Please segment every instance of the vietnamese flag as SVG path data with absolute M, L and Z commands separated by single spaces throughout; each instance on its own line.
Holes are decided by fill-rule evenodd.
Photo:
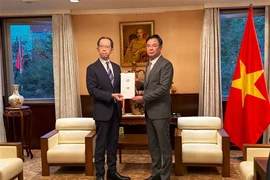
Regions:
M 268 95 L 264 76 L 264 72 L 257 38 L 253 18 L 253 9 L 250 8 L 244 33 L 236 67 L 231 86 L 226 108 L 224 123 L 224 128 L 229 135 L 232 143 L 233 143 L 241 149 L 245 143 L 250 143 L 255 144 L 266 129 L 270 122 L 270 109 Z
M 17 54 L 15 67 L 22 72 L 23 67 L 24 65 L 24 61 L 23 57 L 24 55 L 23 51 L 22 46 L 21 38 L 19 38 L 19 46 Z

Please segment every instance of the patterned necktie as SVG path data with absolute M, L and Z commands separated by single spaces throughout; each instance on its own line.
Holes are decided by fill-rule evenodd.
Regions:
M 112 85 L 113 87 L 114 85 L 114 77 L 112 72 L 109 66 L 109 61 L 106 61 L 107 67 L 107 72 L 110 79 L 110 81 Z
M 147 68 L 146 79 L 147 82 L 149 74 L 150 73 L 152 64 L 150 60 L 149 63 L 149 64 Z

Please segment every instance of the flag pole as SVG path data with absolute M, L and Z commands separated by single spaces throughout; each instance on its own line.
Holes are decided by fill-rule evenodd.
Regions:
M 22 53 L 23 55 L 22 49 L 22 45 L 21 36 L 20 39 L 19 43 L 20 53 L 20 58 L 19 56 L 20 62 L 20 74 L 22 74 L 23 69 L 23 65 L 22 58 L 23 60 Z

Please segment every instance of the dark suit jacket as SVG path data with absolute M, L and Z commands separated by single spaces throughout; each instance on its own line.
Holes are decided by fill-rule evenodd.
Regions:
M 121 102 L 116 101 L 116 105 L 115 107 L 115 102 L 113 98 L 111 96 L 112 93 L 120 93 L 120 75 L 121 71 L 120 66 L 112 62 L 111 63 L 113 68 L 114 78 L 114 87 L 112 86 L 108 75 L 104 67 L 100 61 L 99 58 L 97 61 L 87 67 L 86 81 L 89 94 L 94 98 L 93 111 L 93 116 L 94 120 L 99 121 L 107 121 L 112 117 L 113 111 L 116 106 L 117 110 L 118 116 L 121 120 L 122 115 L 121 110 Z
M 145 78 L 144 83 L 144 93 L 143 98 L 145 102 L 145 110 L 147 114 L 150 119 L 157 119 L 170 118 L 171 116 L 171 103 L 170 88 L 172 83 L 173 75 L 173 67 L 171 62 L 163 57 L 164 56 L 160 56 L 160 57 L 156 62 L 152 68 L 148 76 L 148 79 Z M 147 63 L 146 68 L 145 74 L 147 74 L 147 68 L 148 64 Z

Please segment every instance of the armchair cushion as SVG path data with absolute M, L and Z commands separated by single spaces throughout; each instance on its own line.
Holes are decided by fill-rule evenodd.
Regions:
M 222 154 L 222 150 L 215 144 L 183 144 L 182 149 L 182 159 L 183 163 L 201 163 L 206 164 L 208 163 L 213 164 L 211 163 L 218 164 L 222 164 L 222 159 L 223 161 Z
M 51 149 L 48 150 L 47 155 L 47 159 L 48 163 L 85 163 L 85 145 L 83 144 L 60 144 Z
M 241 162 L 239 166 L 240 172 L 240 174 L 243 180 L 253 180 L 254 166 L 254 165 L 253 161 L 245 161 Z
M 0 153 L 1 151 L 0 155 L 0 159 L 5 158 L 12 158 L 17 157 L 17 147 L 15 146 L 0 146 Z
M 182 142 L 183 144 L 190 143 L 195 143 L 216 144 L 217 142 L 217 130 L 182 130 Z
M 23 163 L 22 159 L 18 158 L 3 158 L 5 159 L 0 159 L 0 179 L 2 180 L 6 180 L 14 178 L 17 175 L 21 172 L 23 171 Z
M 19 180 L 23 180 L 23 164 L 22 157 L 23 159 L 22 148 L 22 144 L 20 143 L 0 143 L 0 179 L 3 180 L 13 179 L 17 177 L 18 177 Z

